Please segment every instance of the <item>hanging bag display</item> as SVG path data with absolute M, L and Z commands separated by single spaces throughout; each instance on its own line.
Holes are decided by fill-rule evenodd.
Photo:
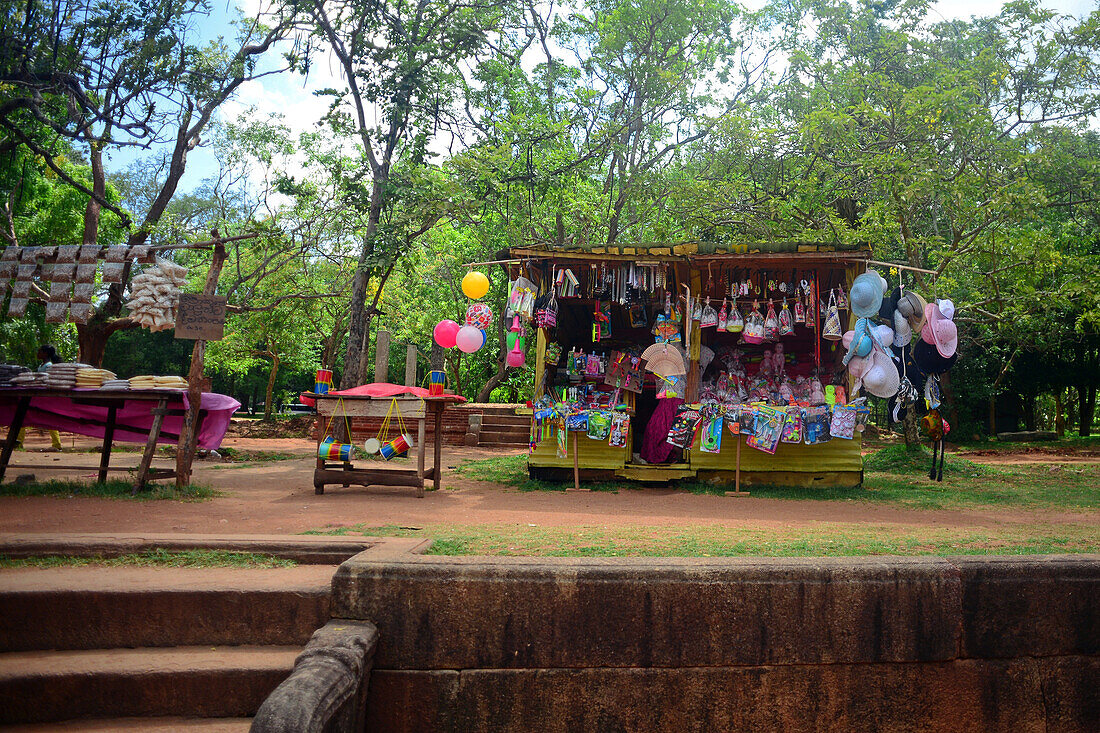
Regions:
M 778 318 L 779 328 L 778 332 L 779 336 L 786 336 L 794 333 L 794 322 L 786 298 L 784 298 Z
M 557 324 L 557 316 L 558 306 L 556 296 L 553 289 L 539 299 L 541 302 L 536 304 L 535 314 L 536 324 L 538 328 L 554 328 Z
M 758 301 L 754 301 L 752 311 L 745 320 L 742 338 L 746 343 L 757 345 L 763 343 L 765 339 L 765 332 L 764 317 L 759 311 L 759 306 Z
M 773 301 L 769 300 L 767 314 L 764 320 L 764 341 L 773 342 L 778 340 L 779 332 L 779 322 L 775 310 Z
M 716 326 L 716 330 L 719 332 L 727 332 L 726 324 L 728 316 L 727 299 L 723 298 L 723 303 L 718 315 L 718 320 Z
M 744 329 L 745 322 L 743 317 L 737 306 L 736 301 L 732 301 L 730 310 L 727 316 L 726 325 L 726 331 L 733 333 L 741 333 Z
M 708 296 L 702 309 L 700 323 L 701 327 L 706 328 L 715 326 L 719 323 L 718 314 L 711 305 L 709 296 Z
M 831 291 L 829 303 L 826 309 L 824 325 L 822 331 L 822 337 L 827 340 L 836 341 L 842 339 L 843 333 L 838 309 L 835 298 L 835 292 Z

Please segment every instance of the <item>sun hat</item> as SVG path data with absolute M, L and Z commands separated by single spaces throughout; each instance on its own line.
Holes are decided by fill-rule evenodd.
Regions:
M 927 343 L 936 346 L 937 351 L 945 358 L 949 358 L 954 355 L 957 349 L 957 328 L 953 322 L 945 316 L 937 303 L 927 304 L 925 311 L 926 322 L 921 332 L 921 339 Z M 950 301 L 946 301 L 950 313 L 954 314 L 954 308 Z
M 847 366 L 848 371 L 851 377 L 857 381 L 861 379 L 871 365 L 870 361 L 867 357 L 853 356 L 850 360 Z
M 900 386 L 900 375 L 896 366 L 890 356 L 880 349 L 876 348 L 868 359 L 870 365 L 862 376 L 862 384 L 865 391 L 877 397 L 886 398 L 892 397 L 897 394 Z
M 927 303 L 919 294 L 911 290 L 905 290 L 903 295 L 899 299 L 896 308 L 908 321 L 912 331 L 915 334 L 920 332 L 924 324 L 925 320 L 924 314 Z
M 887 347 L 893 342 L 894 336 L 894 331 L 891 326 L 884 324 L 878 324 L 880 325 L 873 326 L 871 330 L 875 338 L 882 347 Z
M 873 345 L 873 341 L 869 332 L 866 328 L 857 330 L 851 330 L 844 333 L 841 340 L 843 345 L 852 356 L 866 357 L 870 352 Z M 859 336 L 857 340 L 856 336 L 857 332 Z M 856 344 L 853 349 L 853 342 Z
M 877 315 L 883 299 L 883 294 L 880 277 L 877 272 L 869 271 L 856 277 L 852 285 L 849 297 L 852 313 L 859 317 L 872 317 Z
M 913 363 L 923 375 L 943 374 L 950 370 L 958 358 L 957 351 L 948 357 L 944 357 L 935 346 L 926 342 L 922 339 L 914 339 L 912 350 Z
M 955 313 L 955 307 L 952 301 L 948 299 L 937 299 L 936 304 L 945 318 L 952 321 Z
M 909 323 L 900 310 L 895 310 L 893 315 L 894 331 L 893 345 L 897 347 L 902 347 L 909 344 L 912 339 L 912 330 Z
M 641 355 L 646 361 L 645 369 L 661 376 L 686 375 L 686 368 L 682 354 L 676 347 L 666 343 L 655 343 L 647 348 Z

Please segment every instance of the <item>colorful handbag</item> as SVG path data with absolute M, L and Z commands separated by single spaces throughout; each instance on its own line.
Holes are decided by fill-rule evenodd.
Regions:
M 825 320 L 821 336 L 825 339 L 835 341 L 842 339 L 843 333 L 838 308 L 835 301 L 835 293 L 831 292 L 828 306 L 825 315 Z

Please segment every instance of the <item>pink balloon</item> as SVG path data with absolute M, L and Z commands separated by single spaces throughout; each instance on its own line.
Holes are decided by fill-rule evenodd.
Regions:
M 465 353 L 472 353 L 481 348 L 485 341 L 485 337 L 482 331 L 476 327 L 471 325 L 467 325 L 460 328 L 456 337 L 456 344 L 459 349 Z
M 441 321 L 433 328 L 433 337 L 436 343 L 445 348 L 453 348 L 456 344 L 456 337 L 460 328 L 459 324 L 451 320 L 446 319 Z

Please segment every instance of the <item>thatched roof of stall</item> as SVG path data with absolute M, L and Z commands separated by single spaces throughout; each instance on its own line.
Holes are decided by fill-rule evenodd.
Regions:
M 870 257 L 870 245 L 866 243 L 854 244 L 780 241 L 745 244 L 718 244 L 710 242 L 699 242 L 639 244 L 586 248 L 576 247 L 521 247 L 511 249 L 511 256 L 518 257 L 578 259 L 628 259 L 634 261 L 650 259 L 673 259 L 688 260 L 755 258 L 762 259 L 799 258 L 831 260 L 852 259 L 865 259 Z

